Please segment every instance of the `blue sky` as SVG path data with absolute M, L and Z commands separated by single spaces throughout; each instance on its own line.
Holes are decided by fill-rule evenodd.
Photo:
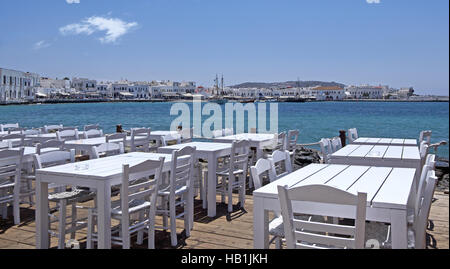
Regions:
M 115 80 L 123 79 L 136 80 L 192 80 L 207 86 L 212 84 L 216 73 L 224 73 L 226 85 L 251 81 L 321 80 L 355 84 L 365 83 L 389 85 L 393 87 L 414 86 L 419 93 L 448 94 L 449 84 L 449 0 L 199 0 L 2 0 L 0 22 L 3 26 L 0 38 L 0 67 L 36 72 L 44 76 L 57 77 L 73 76 Z

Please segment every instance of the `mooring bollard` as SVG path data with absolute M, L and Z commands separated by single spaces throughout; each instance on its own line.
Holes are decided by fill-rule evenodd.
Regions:
M 339 136 L 341 140 L 342 146 L 343 147 L 347 146 L 346 145 L 346 132 L 345 130 L 341 130 L 339 131 L 340 135 Z
M 116 126 L 116 133 L 122 133 L 123 131 L 122 126 L 123 125 L 119 124 L 117 125 Z

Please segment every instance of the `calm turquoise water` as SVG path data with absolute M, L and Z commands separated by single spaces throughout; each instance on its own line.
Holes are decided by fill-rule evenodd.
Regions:
M 299 143 L 307 143 L 319 141 L 323 137 L 330 137 L 337 136 L 339 130 L 357 127 L 360 136 L 374 137 L 417 138 L 421 130 L 429 129 L 433 131 L 432 141 L 449 140 L 449 103 L 417 103 L 365 102 L 316 102 L 312 103 L 279 103 L 279 130 L 301 129 Z M 125 129 L 136 127 L 148 126 L 155 130 L 167 130 L 175 116 L 169 116 L 172 103 L 102 103 L 98 104 L 64 104 L 46 105 L 4 106 L 0 107 L 0 123 L 12 123 L 19 122 L 22 127 L 40 127 L 46 124 L 57 124 L 61 123 L 68 126 L 77 126 L 81 127 L 87 124 L 100 123 L 105 132 L 114 132 L 116 124 L 122 124 Z M 447 145 L 439 151 L 439 156 L 448 158 L 449 149 Z

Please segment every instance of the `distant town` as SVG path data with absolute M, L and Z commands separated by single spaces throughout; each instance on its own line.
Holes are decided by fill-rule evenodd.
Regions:
M 251 102 L 259 101 L 289 102 L 326 101 L 420 101 L 449 101 L 449 96 L 415 95 L 413 87 L 408 87 L 397 89 L 384 85 L 373 86 L 369 85 L 345 85 L 332 82 L 318 82 L 264 83 L 246 83 L 234 86 L 225 86 L 223 75 L 220 81 L 217 75 L 214 81 L 214 85 L 210 87 L 197 86 L 196 82 L 154 81 L 99 81 L 87 78 L 53 78 L 43 77 L 39 74 L 0 68 L 0 105 L 15 104 L 46 103 L 81 102 L 137 101 L 151 101 L 155 102 L 192 100 L 194 98 L 200 98 L 204 100 L 218 101 Z

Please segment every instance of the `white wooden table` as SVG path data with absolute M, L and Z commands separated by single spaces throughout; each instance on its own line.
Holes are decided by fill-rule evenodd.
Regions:
M 374 145 L 387 146 L 391 145 L 396 146 L 417 146 L 417 140 L 415 139 L 408 139 L 388 138 L 373 138 L 361 137 L 352 142 L 351 144 L 366 145 Z
M 221 157 L 229 156 L 231 153 L 231 144 L 227 143 L 199 142 L 192 142 L 190 143 L 180 144 L 158 148 L 158 152 L 163 153 L 171 154 L 174 150 L 178 150 L 186 146 L 196 147 L 196 159 L 203 159 L 208 161 L 207 168 L 208 166 L 208 176 L 207 183 L 208 181 L 207 196 L 207 206 L 205 199 L 203 202 L 203 208 L 207 207 L 209 217 L 216 217 L 216 177 L 217 159 Z
M 26 164 L 29 163 L 33 163 L 34 161 L 33 157 L 37 152 L 37 151 L 36 147 L 31 147 L 28 146 L 24 147 L 24 155 L 22 161 L 22 163 Z M 52 151 L 57 151 L 60 149 L 58 148 L 43 148 L 45 149 L 41 149 L 41 153 L 51 152 Z M 20 150 L 20 148 L 13 148 L 9 150 Z
M 247 133 L 243 133 L 234 135 L 215 138 L 214 139 L 215 142 L 228 143 L 232 143 L 233 141 L 246 140 L 250 141 L 250 147 L 256 148 L 257 152 L 257 160 L 263 158 L 263 148 L 277 145 L 278 135 L 274 134 L 263 134 Z
M 135 152 L 127 154 L 119 155 L 82 162 L 73 163 L 37 170 L 36 177 L 36 248 L 43 249 L 49 248 L 48 231 L 48 184 L 53 183 L 91 188 L 97 190 L 98 222 L 98 247 L 105 249 L 111 248 L 111 186 L 120 185 L 122 178 L 122 165 L 127 164 L 134 166 L 147 160 L 157 160 L 161 157 L 165 157 L 165 162 L 163 168 L 163 172 L 170 172 L 171 155 L 165 154 Z
M 254 206 L 254 248 L 261 249 L 269 247 L 268 224 L 268 211 L 280 212 L 277 186 L 297 187 L 302 185 L 321 184 L 329 185 L 356 194 L 361 191 L 367 193 L 367 220 L 376 222 L 391 223 L 392 240 L 393 248 L 407 248 L 407 209 L 410 202 L 410 195 L 414 182 L 415 169 L 408 168 L 377 167 L 324 164 L 311 164 L 261 188 L 253 192 Z M 293 203 L 294 210 L 300 208 L 307 214 L 351 218 L 354 209 L 344 206 L 305 202 Z
M 151 140 L 162 141 L 164 147 L 165 146 L 166 146 L 168 141 L 169 142 L 172 141 L 176 141 L 177 145 L 181 143 L 181 136 L 179 132 L 175 131 L 151 131 L 150 136 L 150 138 Z

